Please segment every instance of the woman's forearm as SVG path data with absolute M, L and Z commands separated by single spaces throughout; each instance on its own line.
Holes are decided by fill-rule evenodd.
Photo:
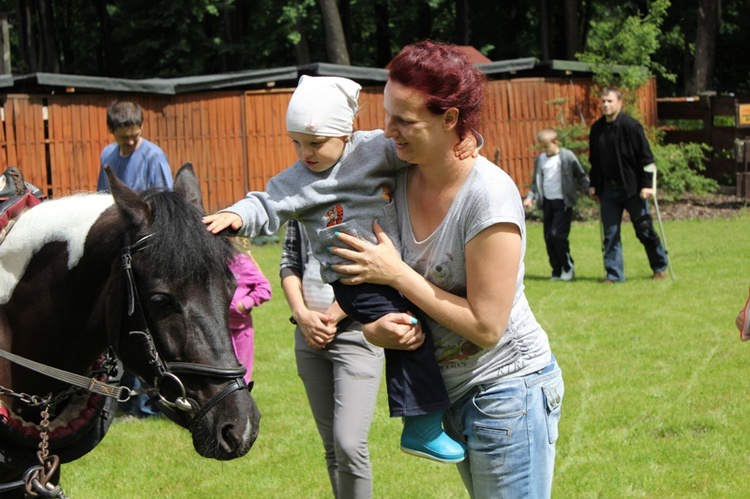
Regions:
M 507 324 L 507 316 L 504 321 L 501 314 L 490 313 L 483 317 L 467 298 L 463 298 L 443 290 L 428 281 L 410 268 L 409 274 L 403 276 L 396 288 L 407 298 L 431 318 L 448 329 L 462 336 L 468 340 L 484 348 L 493 348 L 501 338 Z
M 303 311 L 307 310 L 302 291 L 302 280 L 294 275 L 290 275 L 282 279 L 281 284 L 283 293 L 295 320 L 299 320 L 299 316 Z
M 514 225 L 500 224 L 484 230 L 466 245 L 466 257 L 467 297 L 461 297 L 444 290 L 433 284 L 403 262 L 396 276 L 390 284 L 434 320 L 472 342 L 484 348 L 493 348 L 503 335 L 509 319 L 515 292 L 515 283 L 520 261 L 520 233 Z

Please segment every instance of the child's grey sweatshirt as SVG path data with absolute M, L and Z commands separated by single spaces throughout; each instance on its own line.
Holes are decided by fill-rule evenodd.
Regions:
M 394 174 L 396 170 L 406 167 L 407 163 L 397 157 L 393 141 L 385 137 L 382 130 L 354 132 L 347 143 L 342 157 L 334 166 L 323 172 L 313 172 L 300 160 L 268 181 L 265 192 L 249 192 L 246 197 L 225 210 L 238 214 L 242 220 L 241 236 L 252 237 L 262 234 L 269 235 L 276 233 L 287 220 L 296 219 L 306 227 L 314 255 L 321 264 L 321 276 L 324 282 L 333 282 L 344 276 L 333 271 L 331 265 L 345 261 L 330 254 L 327 248 L 334 245 L 344 245 L 334 236 L 335 232 L 345 232 L 376 243 L 371 224 L 376 219 L 399 248 L 396 212 L 391 199 L 395 187 Z

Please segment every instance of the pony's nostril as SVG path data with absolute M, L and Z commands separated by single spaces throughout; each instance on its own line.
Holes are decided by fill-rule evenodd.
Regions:
M 225 452 L 229 453 L 233 453 L 242 443 L 241 439 L 241 435 L 237 435 L 236 428 L 235 424 L 226 424 L 221 430 L 221 435 L 220 444 Z

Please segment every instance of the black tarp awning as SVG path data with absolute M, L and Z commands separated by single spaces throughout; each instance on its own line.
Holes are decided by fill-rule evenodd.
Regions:
M 54 93 L 81 92 L 85 93 L 108 92 L 139 93 L 172 95 L 215 90 L 236 89 L 253 90 L 278 87 L 283 88 L 295 87 L 301 75 L 326 76 L 339 76 L 352 79 L 365 86 L 376 86 L 386 84 L 388 69 L 340 65 L 325 63 L 315 63 L 305 65 L 176 78 L 129 79 L 47 73 L 34 73 L 16 76 L 0 75 L 0 93 Z M 540 62 L 533 58 L 520 58 L 511 60 L 497 61 L 476 65 L 491 79 L 503 79 L 528 76 L 563 77 L 577 76 L 587 77 L 592 74 L 590 66 L 581 62 L 556 60 Z

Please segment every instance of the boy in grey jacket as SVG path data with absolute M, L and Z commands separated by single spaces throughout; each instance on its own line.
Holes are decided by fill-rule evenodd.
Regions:
M 589 179 L 574 153 L 567 149 L 559 147 L 557 132 L 550 128 L 543 128 L 537 135 L 538 146 L 543 151 L 535 158 L 533 179 L 530 190 L 523 203 L 525 207 L 531 207 L 534 200 L 543 213 L 543 227 L 545 244 L 552 270 L 551 280 L 571 281 L 574 276 L 574 265 L 569 246 L 569 238 L 574 208 L 578 195 L 577 188 L 588 193 Z

